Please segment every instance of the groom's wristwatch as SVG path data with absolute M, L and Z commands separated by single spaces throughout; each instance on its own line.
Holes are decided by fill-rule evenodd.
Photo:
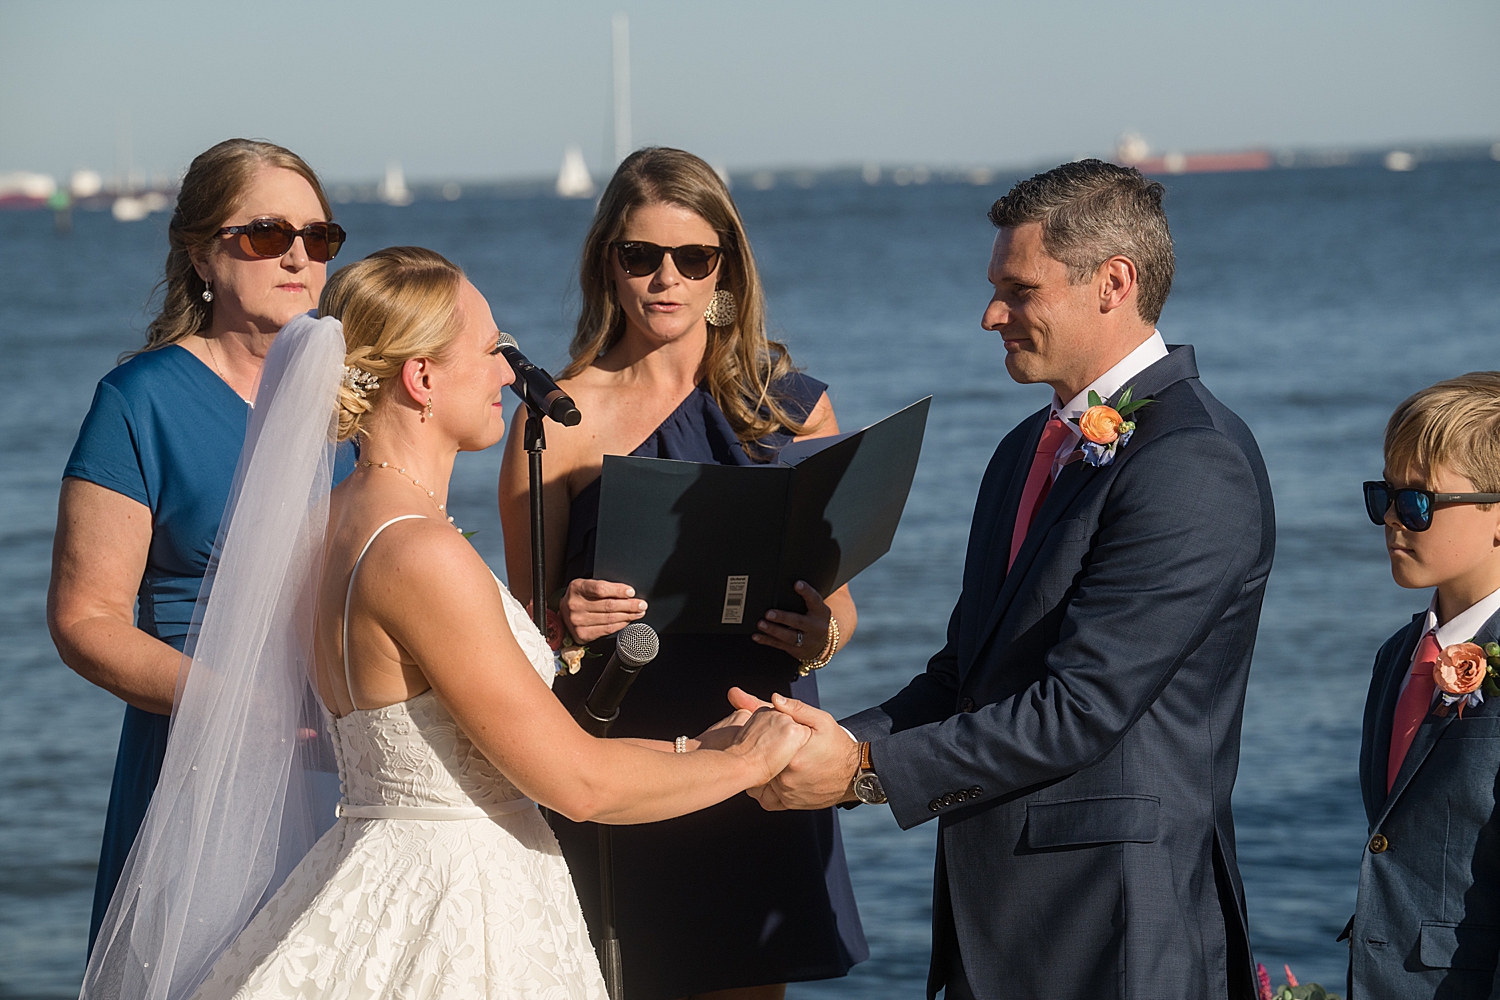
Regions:
M 883 804 L 887 802 L 887 798 L 879 779 L 872 767 L 869 742 L 862 742 L 859 747 L 860 757 L 859 768 L 853 782 L 853 791 L 859 802 L 866 804 Z

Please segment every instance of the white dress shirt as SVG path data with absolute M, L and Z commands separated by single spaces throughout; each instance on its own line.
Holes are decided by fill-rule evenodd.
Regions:
M 1071 418 L 1079 418 L 1088 408 L 1089 391 L 1096 392 L 1101 399 L 1107 400 L 1147 368 L 1168 355 L 1168 350 L 1161 334 L 1157 331 L 1114 366 L 1096 379 L 1066 404 L 1054 392 L 1052 414 L 1061 418 L 1068 433 L 1056 454 L 1052 468 L 1052 476 L 1055 481 L 1068 457 L 1079 448 L 1082 437 L 1077 425 L 1071 422 Z
M 1500 589 L 1497 589 L 1443 625 L 1438 625 L 1436 612 L 1437 596 L 1435 590 L 1426 615 L 1423 634 L 1435 630 L 1435 638 L 1440 648 L 1473 639 L 1478 631 L 1500 608 Z M 1401 686 L 1402 693 L 1410 682 L 1412 674 L 1409 668 Z M 1409 666 L 1415 666 L 1417 650 L 1414 650 Z M 1440 691 L 1434 691 L 1434 699 L 1439 695 Z

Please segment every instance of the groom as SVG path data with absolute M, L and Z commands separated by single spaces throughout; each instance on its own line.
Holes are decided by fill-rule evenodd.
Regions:
M 998 446 L 979 488 L 959 600 L 950 618 L 946 644 L 901 693 L 839 724 L 825 713 L 789 699 L 776 704 L 816 731 L 790 768 L 755 794 L 764 807 L 806 809 L 885 798 L 903 829 L 937 818 L 939 826 L 928 998 L 946 986 L 948 998 L 1252 998 L 1252 970 L 1230 804 L 1237 769 L 1243 698 L 1275 536 L 1272 497 L 1258 448 L 1246 425 L 1202 386 L 1191 346 L 1166 346 L 1154 326 L 1170 289 L 1175 259 L 1159 186 L 1134 170 L 1090 160 L 1064 165 L 1017 184 L 989 213 L 998 230 L 988 271 L 994 292 L 982 325 L 1003 338 L 1011 378 L 1053 386 L 1054 402 L 1017 425 Z M 1085 415 L 1092 393 L 1120 408 L 1125 392 L 1150 403 L 1127 416 L 1138 427 L 1109 444 L 1120 418 L 1102 410 Z

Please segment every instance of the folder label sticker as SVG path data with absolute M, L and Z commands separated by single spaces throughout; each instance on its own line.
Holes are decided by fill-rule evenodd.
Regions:
M 748 589 L 748 575 L 731 575 L 727 578 L 721 624 L 741 624 L 743 620 L 746 596 Z

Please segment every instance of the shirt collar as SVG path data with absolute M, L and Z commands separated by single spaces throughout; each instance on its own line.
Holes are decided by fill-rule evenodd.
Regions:
M 1125 386 L 1130 380 L 1161 359 L 1167 357 L 1169 352 L 1159 331 L 1155 331 L 1151 336 L 1110 369 L 1096 379 L 1065 405 L 1054 391 L 1053 412 L 1063 420 L 1066 427 L 1077 437 L 1080 433 L 1072 420 L 1081 416 L 1088 408 L 1089 391 L 1096 392 L 1101 399 L 1108 399 Z
M 1500 608 L 1500 589 L 1497 589 L 1440 627 L 1437 624 L 1435 591 L 1427 613 L 1424 632 L 1436 629 L 1436 638 L 1440 647 L 1470 641 L 1482 627 Z

